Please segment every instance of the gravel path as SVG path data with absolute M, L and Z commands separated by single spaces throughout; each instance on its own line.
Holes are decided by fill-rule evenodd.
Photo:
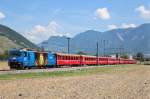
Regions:
M 138 66 L 138 67 L 125 70 L 126 71 L 117 71 L 110 73 L 102 73 L 95 75 L 84 76 L 68 77 L 45 78 L 26 79 L 10 80 L 1 80 L 0 83 L 0 99 L 150 99 L 150 67 L 146 66 Z

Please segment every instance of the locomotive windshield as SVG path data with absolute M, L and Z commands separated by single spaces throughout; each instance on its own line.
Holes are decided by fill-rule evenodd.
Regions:
M 21 52 L 19 51 L 10 51 L 9 53 L 11 57 L 17 57 L 21 56 Z

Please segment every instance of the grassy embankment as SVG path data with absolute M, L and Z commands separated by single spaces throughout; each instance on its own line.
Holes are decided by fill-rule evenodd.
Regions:
M 79 70 L 69 71 L 49 72 L 32 73 L 14 74 L 6 74 L 0 75 L 0 80 L 15 79 L 20 79 L 29 78 L 33 78 L 48 77 L 57 77 L 72 76 L 80 76 L 89 75 L 103 73 L 110 73 L 129 70 L 135 69 L 138 66 L 139 68 L 139 65 L 114 65 L 115 66 L 110 66 L 100 67 L 102 66 L 92 68 Z

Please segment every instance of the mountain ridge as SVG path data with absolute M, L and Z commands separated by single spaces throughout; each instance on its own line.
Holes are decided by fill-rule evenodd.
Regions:
M 8 50 L 12 48 L 22 48 L 27 47 L 32 48 L 36 48 L 38 47 L 23 36 L 17 32 L 10 28 L 4 25 L 0 24 L 0 38 L 1 36 L 0 43 L 1 41 L 0 46 L 0 48 L 4 50 Z
M 99 51 L 100 49 L 101 54 L 104 53 L 104 40 L 108 41 L 108 45 L 107 43 L 105 46 L 107 49 L 112 48 L 118 48 L 122 47 L 127 52 L 133 53 L 135 52 L 133 51 L 138 52 L 150 53 L 150 39 L 149 41 L 150 35 L 150 23 L 146 23 L 134 28 L 121 29 L 123 28 L 108 30 L 110 31 L 101 32 L 93 30 L 88 30 L 84 32 L 78 34 L 72 38 L 71 37 L 70 44 L 70 49 L 72 53 L 75 53 L 79 51 L 83 51 L 87 53 L 92 54 L 96 53 L 96 43 L 98 42 L 100 47 Z M 53 51 L 67 52 L 67 40 L 65 36 L 61 37 L 59 36 L 55 37 L 51 36 L 47 41 L 47 44 L 43 45 L 43 42 L 39 45 L 42 46 Z

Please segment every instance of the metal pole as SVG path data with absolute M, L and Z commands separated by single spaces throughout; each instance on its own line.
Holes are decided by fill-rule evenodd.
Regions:
M 105 44 L 106 40 L 104 40 L 104 57 L 105 55 Z
M 68 55 L 70 52 L 70 39 L 71 38 L 67 37 L 68 43 Z
M 97 41 L 97 55 L 96 53 L 97 57 L 97 64 L 98 66 L 98 61 L 99 51 L 98 53 L 99 46 Z

